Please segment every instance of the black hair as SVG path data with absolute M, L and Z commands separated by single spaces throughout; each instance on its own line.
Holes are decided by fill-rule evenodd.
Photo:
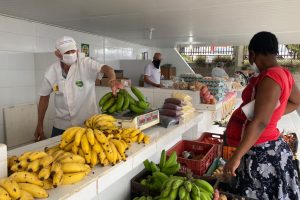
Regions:
M 248 47 L 249 52 L 253 50 L 255 54 L 262 54 L 266 55 L 269 54 L 273 54 L 277 55 L 278 53 L 278 41 L 276 37 L 273 33 L 264 31 L 257 33 L 252 37 L 252 38 Z

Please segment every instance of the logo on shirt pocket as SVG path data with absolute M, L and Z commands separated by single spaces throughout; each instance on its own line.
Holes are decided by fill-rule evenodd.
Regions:
M 53 86 L 53 90 L 54 92 L 58 92 L 59 91 L 59 87 L 57 83 L 56 82 Z
M 83 87 L 83 82 L 80 80 L 78 80 L 74 83 L 79 87 Z

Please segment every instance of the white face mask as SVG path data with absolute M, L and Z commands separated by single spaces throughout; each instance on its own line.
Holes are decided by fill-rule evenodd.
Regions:
M 260 72 L 260 71 L 257 66 L 255 62 L 254 61 L 252 65 L 250 65 L 250 66 L 253 71 L 257 74 L 261 73 Z
M 72 53 L 74 54 L 63 54 L 63 57 L 62 62 L 68 65 L 71 65 L 75 63 L 77 59 L 77 53 Z

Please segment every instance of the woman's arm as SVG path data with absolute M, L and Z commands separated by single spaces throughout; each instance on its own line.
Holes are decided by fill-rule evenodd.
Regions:
M 296 110 L 300 105 L 300 92 L 297 86 L 295 85 L 297 84 L 294 84 L 292 89 L 291 94 L 287 103 L 286 109 L 284 114 L 288 114 Z
M 233 156 L 227 163 L 224 169 L 225 172 L 230 173 L 235 176 L 235 171 L 238 167 L 240 163 L 240 160 L 249 150 L 256 142 L 260 136 L 262 132 L 268 124 L 275 109 L 279 98 L 281 93 L 281 90 L 279 86 L 275 81 L 270 78 L 266 77 L 261 81 L 257 87 L 256 95 L 255 100 L 256 98 L 254 109 L 254 116 L 252 121 L 248 125 L 245 130 L 240 144 Z

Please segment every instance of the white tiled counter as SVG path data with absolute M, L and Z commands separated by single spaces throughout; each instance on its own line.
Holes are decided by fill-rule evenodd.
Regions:
M 146 159 L 150 159 L 156 162 L 159 162 L 160 152 L 164 149 L 168 149 L 178 142 L 183 139 L 196 139 L 200 136 L 202 132 L 208 130 L 212 124 L 211 111 L 201 113 L 199 112 L 195 113 L 192 119 L 184 123 L 168 128 L 157 126 L 145 130 L 145 133 L 151 137 L 151 141 L 149 145 L 133 144 L 127 153 L 128 157 L 126 162 L 122 162 L 114 166 L 110 166 L 102 167 L 98 166 L 94 167 L 90 174 L 80 182 L 76 184 L 68 186 L 61 186 L 55 189 L 49 190 L 49 199 L 54 200 L 64 199 L 81 200 L 93 199 L 116 200 L 129 199 L 130 189 L 130 179 L 138 173 L 142 168 L 142 162 Z M 22 147 L 9 151 L 7 155 L 19 155 L 25 151 L 40 150 L 47 146 L 52 146 L 56 144 L 60 141 L 60 135 L 43 141 Z

